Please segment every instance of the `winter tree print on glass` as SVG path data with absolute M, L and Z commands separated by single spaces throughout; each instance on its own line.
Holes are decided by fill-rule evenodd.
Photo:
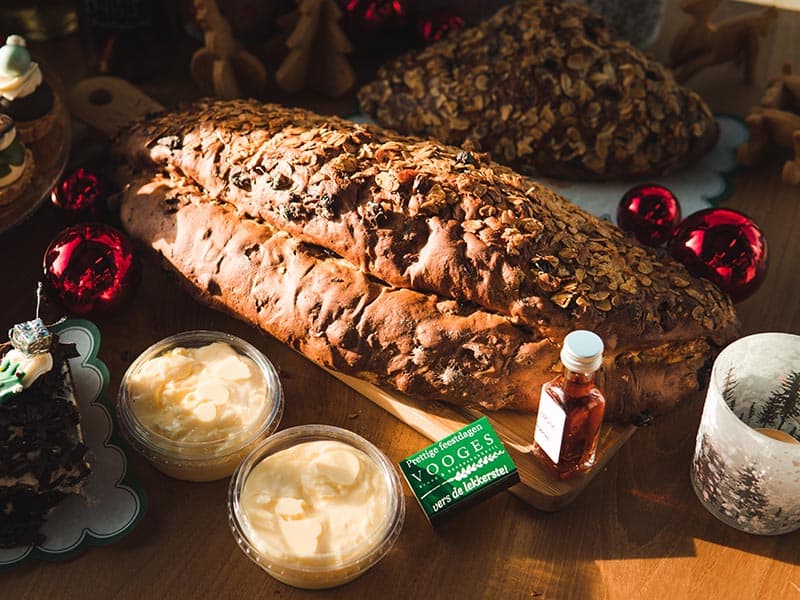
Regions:
M 782 534 L 800 528 L 800 336 L 782 333 L 762 333 L 739 339 L 724 349 L 714 363 L 698 434 L 691 470 L 691 480 L 698 498 L 711 513 L 727 524 L 748 533 L 770 535 Z

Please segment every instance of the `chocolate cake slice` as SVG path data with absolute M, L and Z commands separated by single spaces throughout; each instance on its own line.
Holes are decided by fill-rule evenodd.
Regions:
M 76 355 L 73 346 L 60 343 L 57 336 L 53 335 L 50 350 L 52 357 L 52 368 L 17 393 L 0 395 L 0 548 L 41 543 L 44 539 L 41 529 L 51 509 L 70 494 L 79 494 L 90 472 L 90 466 L 86 459 L 87 448 L 83 438 L 73 382 L 67 359 Z M 11 350 L 0 361 L 8 358 L 15 350 Z M 10 361 L 5 361 L 6 372 Z

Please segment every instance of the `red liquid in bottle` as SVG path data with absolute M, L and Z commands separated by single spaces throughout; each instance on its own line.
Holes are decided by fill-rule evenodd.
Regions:
M 605 408 L 605 398 L 594 383 L 594 373 L 577 373 L 566 370 L 565 374 L 543 385 L 542 395 L 548 395 L 565 415 L 557 463 L 547 454 L 539 444 L 535 442 L 533 452 L 536 457 L 561 479 L 565 479 L 580 471 L 585 471 L 591 468 L 595 461 L 596 451 Z

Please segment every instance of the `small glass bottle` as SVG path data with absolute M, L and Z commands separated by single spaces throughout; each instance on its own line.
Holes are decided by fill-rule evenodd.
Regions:
M 595 461 L 597 445 L 605 408 L 605 398 L 594 382 L 595 372 L 601 367 L 604 346 L 601 338 L 591 331 L 575 330 L 565 337 L 560 356 L 564 369 L 563 374 L 542 386 L 534 440 L 533 454 L 561 479 L 565 479 L 578 472 L 590 469 Z

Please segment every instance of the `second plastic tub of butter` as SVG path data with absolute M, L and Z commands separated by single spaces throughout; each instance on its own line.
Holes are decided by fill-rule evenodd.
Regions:
M 234 537 L 245 554 L 276 579 L 299 588 L 314 589 L 334 587 L 354 579 L 378 562 L 392 548 L 404 523 L 405 507 L 399 476 L 386 456 L 365 439 L 345 429 L 324 425 L 304 425 L 282 431 L 264 441 L 242 462 L 231 480 L 229 491 L 229 516 Z
M 277 372 L 271 362 L 254 346 L 235 336 L 219 331 L 196 330 L 173 335 L 149 347 L 128 367 L 119 389 L 117 411 L 121 429 L 133 447 L 142 454 L 157 468 L 169 476 L 190 481 L 211 481 L 229 477 L 252 448 L 278 428 L 283 409 L 283 393 Z

